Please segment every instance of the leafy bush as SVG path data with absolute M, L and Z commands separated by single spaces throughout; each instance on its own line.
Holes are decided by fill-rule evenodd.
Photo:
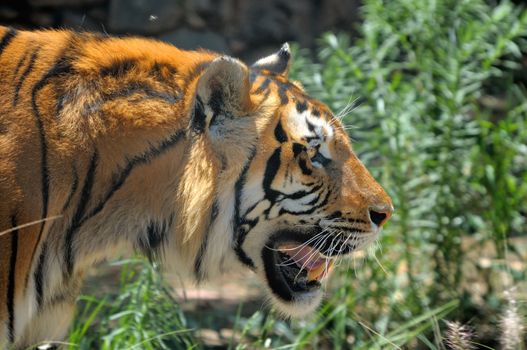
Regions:
M 339 275 L 332 278 L 329 298 L 312 320 L 288 322 L 259 312 L 249 318 L 237 317 L 236 328 L 248 340 L 236 348 L 278 347 L 285 348 L 381 349 L 398 347 L 444 349 L 443 330 L 460 322 L 474 328 L 473 341 L 499 346 L 499 316 L 506 304 L 502 293 L 515 286 L 525 294 L 526 266 L 521 257 L 527 222 L 527 100 L 520 72 L 526 45 L 527 13 L 506 0 L 493 7 L 483 0 L 365 0 L 360 38 L 352 43 L 347 35 L 326 34 L 321 40 L 316 59 L 301 51 L 292 70 L 293 77 L 301 81 L 309 93 L 329 104 L 348 126 L 357 153 L 393 198 L 396 212 L 380 238 L 377 252 L 371 252 L 367 262 L 353 260 L 350 269 L 341 268 Z M 164 324 L 164 320 L 185 320 L 176 307 L 169 313 L 165 300 L 157 303 L 150 302 L 152 290 L 137 283 L 122 286 L 124 295 L 114 305 L 126 300 L 125 313 L 115 314 L 115 307 L 102 307 L 111 317 L 103 321 L 99 330 L 107 349 L 123 348 L 151 338 L 153 329 L 158 334 L 186 328 L 184 321 Z M 181 347 L 200 346 L 195 337 L 176 334 L 162 338 Z M 119 331 L 144 335 L 130 337 L 127 343 L 111 343 Z M 85 319 L 80 317 L 74 332 L 79 332 Z M 166 344 L 157 339 L 153 349 Z M 520 303 L 518 313 L 526 308 Z M 144 303 L 153 309 L 145 311 Z

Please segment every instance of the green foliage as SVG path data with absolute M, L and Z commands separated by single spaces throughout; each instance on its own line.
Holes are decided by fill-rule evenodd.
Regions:
M 318 55 L 314 60 L 301 51 L 292 70 L 293 77 L 301 81 L 310 94 L 327 103 L 335 112 L 342 111 L 357 153 L 394 200 L 396 212 L 378 242 L 379 249 L 365 262 L 352 261 L 350 269 L 340 268 L 338 276 L 333 276 L 328 299 L 311 320 L 289 322 L 260 311 L 248 318 L 237 316 L 234 327 L 244 340 L 243 345 L 232 342 L 230 348 L 242 349 L 270 347 L 282 349 L 328 348 L 381 349 L 402 347 L 432 349 L 444 349 L 442 336 L 445 320 L 469 321 L 475 329 L 476 341 L 497 347 L 499 335 L 497 314 L 501 311 L 504 290 L 527 280 L 525 269 L 512 269 L 510 261 L 522 259 L 515 239 L 525 235 L 527 202 L 527 97 L 521 81 L 517 81 L 526 47 L 527 13 L 504 0 L 494 7 L 482 0 L 364 0 L 361 37 L 352 43 L 346 35 L 327 34 L 321 40 Z M 149 269 L 143 269 L 136 277 L 130 269 L 117 301 L 97 303 L 87 298 L 70 340 L 84 348 L 98 347 L 106 349 L 128 348 L 137 344 L 141 348 L 183 348 L 201 345 L 187 330 L 185 318 Z M 472 287 L 482 284 L 486 292 L 480 294 Z M 490 263 L 481 263 L 482 254 L 490 257 Z M 106 317 L 91 317 L 102 309 Z M 84 325 L 100 319 L 88 330 Z M 476 335 L 485 328 L 485 339 Z M 199 320 L 192 321 L 199 328 Z
M 382 335 L 404 322 L 452 300 L 461 300 L 458 309 L 449 316 L 489 324 L 497 305 L 493 303 L 506 288 L 526 279 L 525 271 L 510 271 L 505 258 L 518 253 L 515 245 L 509 243 L 509 237 L 525 235 L 527 204 L 527 98 L 521 86 L 514 83 L 514 74 L 521 66 L 522 47 L 526 48 L 524 37 L 527 33 L 527 14 L 506 1 L 494 8 L 479 0 L 455 1 L 365 0 L 362 37 L 351 45 L 348 37 L 328 34 L 322 39 L 319 64 L 303 64 L 294 71 L 309 92 L 327 102 L 336 111 L 345 109 L 351 98 L 361 100 L 360 104 L 344 117 L 344 122 L 351 126 L 350 135 L 361 158 L 392 196 L 397 211 L 379 242 L 383 249 L 378 265 L 368 264 L 360 268 L 355 279 L 345 287 L 361 301 L 349 305 L 357 309 L 357 304 L 377 306 L 360 312 Z M 471 283 L 479 274 L 468 267 L 477 266 L 479 257 L 469 252 L 487 249 L 496 252 L 491 269 L 509 274 L 512 278 L 509 286 L 487 281 L 490 293 L 485 294 L 483 306 L 474 302 Z M 357 327 L 344 333 L 360 334 L 365 332 Z M 473 320 L 477 308 L 482 318 Z
M 196 341 L 192 336 L 192 330 L 187 327 L 185 317 L 174 300 L 161 278 L 160 274 L 151 267 L 147 261 L 130 261 L 126 260 L 118 263 L 124 267 L 121 276 L 119 294 L 101 300 L 85 296 L 81 298 L 77 317 L 68 341 L 71 349 L 99 349 L 103 350 L 132 349 L 194 349 Z

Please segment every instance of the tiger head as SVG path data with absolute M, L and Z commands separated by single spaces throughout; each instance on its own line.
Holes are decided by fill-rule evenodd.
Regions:
M 254 271 L 261 280 L 273 304 L 286 315 L 298 317 L 313 312 L 322 298 L 321 280 L 326 278 L 337 257 L 349 254 L 375 239 L 393 211 L 391 199 L 354 154 L 347 134 L 341 123 L 324 104 L 308 96 L 299 84 L 288 80 L 287 75 L 290 64 L 290 48 L 285 44 L 277 53 L 259 60 L 250 67 L 230 57 L 217 57 L 205 70 L 198 80 L 190 126 L 196 138 L 195 144 L 206 148 L 208 152 L 194 158 L 196 163 L 212 154 L 220 170 L 214 176 L 216 184 L 213 196 L 215 200 L 209 201 L 210 213 L 205 242 L 199 247 L 194 266 L 198 279 L 233 268 L 244 266 Z M 195 173 L 192 182 L 200 174 Z

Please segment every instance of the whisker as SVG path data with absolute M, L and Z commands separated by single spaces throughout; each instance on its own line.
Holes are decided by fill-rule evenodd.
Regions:
M 323 236 L 324 234 L 328 229 L 327 228 L 322 231 L 305 242 L 298 246 L 291 248 L 279 249 L 270 247 L 266 245 L 267 248 L 273 250 L 277 251 L 288 250 L 298 250 L 309 244 L 316 239 Z M 281 264 L 277 264 L 277 266 L 287 266 L 295 263 L 297 262 L 293 259 L 301 252 L 299 251 L 294 255 L 289 258 L 285 261 L 280 263 Z M 315 248 L 318 243 L 319 239 L 314 245 L 312 254 L 318 253 L 318 249 Z
M 337 113 L 335 117 L 339 119 L 340 120 L 349 114 L 354 110 L 357 108 L 362 104 L 363 100 L 361 97 L 354 98 L 353 102 L 351 96 L 346 105 L 342 110 Z
M 340 255 L 347 245 L 347 243 L 349 240 L 351 236 L 348 236 L 345 240 L 341 245 L 339 250 L 338 251 L 337 255 Z M 336 260 L 338 261 L 335 264 L 335 268 L 336 268 L 342 264 L 343 259 L 341 258 Z M 342 230 L 341 233 L 342 234 L 343 234 Z
M 0 232 L 0 236 L 12 232 L 31 226 L 39 224 L 43 222 L 55 220 L 63 217 L 63 215 L 55 215 L 57 216 L 52 216 L 37 220 L 25 223 Z
M 295 277 L 294 279 L 295 283 L 297 279 L 301 272 L 303 271 L 306 264 L 310 262 L 314 255 L 318 254 L 318 248 L 316 249 L 314 249 L 310 256 L 306 260 L 301 267 L 299 271 Z M 327 239 L 329 239 L 330 235 L 327 235 L 322 242 L 322 246 Z M 317 247 L 318 245 L 318 241 L 317 244 L 314 246 Z
M 375 254 L 373 254 L 373 257 L 374 259 L 377 263 L 381 269 L 385 274 L 385 275 L 389 276 L 390 275 L 389 273 L 384 267 L 381 262 L 380 262 Z
M 332 237 L 333 236 L 332 240 L 330 243 L 329 256 L 331 256 L 334 248 L 333 249 L 334 242 L 339 236 L 339 234 L 335 235 L 333 231 L 332 233 Z M 328 270 L 329 259 L 326 258 L 325 263 L 324 269 L 324 273 L 326 273 Z M 338 244 L 338 239 L 337 242 Z
M 294 254 L 296 255 L 291 256 L 286 260 L 278 264 L 275 265 L 279 266 L 288 266 L 296 263 L 296 260 L 294 259 L 300 252 L 300 251 L 296 253 Z M 319 240 L 323 238 L 323 234 L 319 234 L 310 239 L 311 240 L 315 240 L 313 239 L 317 238 L 317 242 L 315 243 L 315 247 Z M 307 241 L 299 247 L 293 248 L 289 248 L 293 250 L 294 250 L 298 249 L 306 244 L 308 244 L 311 242 Z
M 297 246 L 289 248 L 276 248 L 265 245 L 265 247 L 271 250 L 277 251 L 281 251 L 296 250 L 302 248 L 307 245 L 309 244 L 318 237 L 323 235 L 325 231 L 323 231 L 318 233 L 305 242 Z

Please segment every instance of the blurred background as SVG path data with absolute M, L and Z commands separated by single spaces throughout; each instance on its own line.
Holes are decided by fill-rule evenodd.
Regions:
M 156 37 L 184 48 L 210 48 L 250 61 L 276 50 L 285 40 L 293 43 L 294 59 L 291 76 L 300 81 L 311 95 L 327 103 L 347 126 L 356 152 L 393 199 L 396 211 L 375 246 L 367 252 L 359 252 L 341 264 L 327 284 L 327 297 L 317 314 L 305 320 L 285 320 L 268 308 L 251 276 L 227 276 L 211 286 L 170 289 L 153 266 L 140 258 L 114 261 L 95 270 L 80 299 L 76 320 L 67 347 L 74 349 L 332 349 L 483 349 L 526 350 L 527 322 L 527 14 L 521 1 L 475 0 L 272 0 L 268 1 L 242 0 L 51 0 L 5 1 L 0 2 L 0 23 L 27 28 L 51 27 Z
M 250 0 L 101 0 L 4 0 L 0 2 L 0 23 L 32 28 L 70 28 L 78 30 L 104 32 L 111 34 L 131 34 L 156 37 L 187 49 L 205 48 L 251 60 L 258 58 L 263 52 L 267 53 L 277 49 L 286 41 L 298 42 L 302 47 L 312 48 L 316 47 L 316 38 L 328 30 L 353 32 L 359 17 L 360 0 L 272 0 L 266 1 Z

